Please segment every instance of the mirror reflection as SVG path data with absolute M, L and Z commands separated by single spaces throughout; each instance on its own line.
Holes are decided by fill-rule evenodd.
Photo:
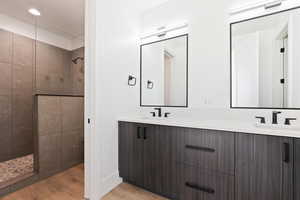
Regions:
M 299 54 L 300 50 L 300 8 L 288 11 L 233 24 L 231 26 L 231 75 L 231 106 L 243 108 L 245 107 L 256 108 L 300 108 L 300 58 Z
M 148 44 L 141 45 L 141 106 L 156 106 L 179 107 L 187 107 L 187 80 L 188 48 L 188 35 L 184 35 L 173 38 Z

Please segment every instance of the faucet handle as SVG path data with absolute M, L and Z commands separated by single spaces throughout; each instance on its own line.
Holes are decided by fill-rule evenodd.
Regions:
M 169 118 L 167 117 L 172 113 L 166 112 L 164 115 L 165 118 Z
M 155 117 L 156 116 L 156 112 L 150 112 L 152 115 L 152 117 Z
M 258 119 L 260 119 L 260 123 L 265 124 L 266 122 L 265 117 L 256 116 L 255 118 Z
M 291 125 L 291 121 L 294 121 L 298 119 L 296 118 L 286 118 L 285 121 L 285 125 Z

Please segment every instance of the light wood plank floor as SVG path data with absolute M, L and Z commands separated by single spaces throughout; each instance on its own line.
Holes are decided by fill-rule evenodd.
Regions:
M 34 184 L 16 192 L 2 198 L 0 200 L 83 200 L 84 178 L 84 169 L 83 165 L 80 165 L 59 174 L 42 181 Z M 166 199 L 128 184 L 122 183 L 116 188 L 111 192 L 102 199 L 104 200 L 168 200 Z

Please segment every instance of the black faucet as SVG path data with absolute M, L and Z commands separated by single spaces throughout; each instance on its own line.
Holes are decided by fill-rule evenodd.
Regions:
M 295 118 L 286 118 L 285 121 L 285 125 L 291 125 L 291 121 L 298 120 Z
M 162 117 L 162 109 L 160 108 L 155 108 L 153 109 L 158 111 L 158 117 Z
M 263 124 L 267 123 L 266 122 L 265 117 L 256 116 L 255 118 L 258 119 L 260 119 L 260 123 Z
M 278 111 L 273 111 L 272 116 L 272 124 L 278 124 L 278 114 L 279 114 L 283 113 Z

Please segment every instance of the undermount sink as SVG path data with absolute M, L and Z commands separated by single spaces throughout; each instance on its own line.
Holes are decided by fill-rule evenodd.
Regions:
M 145 116 L 140 118 L 143 120 L 170 120 L 170 117 L 167 118 L 163 117 L 151 117 Z
M 257 123 L 254 125 L 258 128 L 266 129 L 279 130 L 287 130 L 296 131 L 300 131 L 300 126 L 294 125 L 287 125 L 271 124 L 265 124 Z

